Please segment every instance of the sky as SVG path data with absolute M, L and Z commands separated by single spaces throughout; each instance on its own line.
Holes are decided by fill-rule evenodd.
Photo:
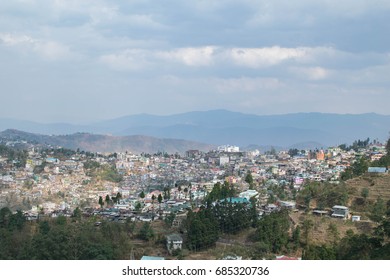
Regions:
M 263 115 L 304 112 L 349 113 L 353 114 L 373 112 L 390 116 L 390 0 L 296 0 L 292 1 L 272 0 L 163 0 L 159 1 L 143 0 L 14 0 L 0 2 L 0 118 L 12 118 L 49 123 L 54 122 L 84 123 L 142 113 L 167 115 L 184 112 L 220 109 Z

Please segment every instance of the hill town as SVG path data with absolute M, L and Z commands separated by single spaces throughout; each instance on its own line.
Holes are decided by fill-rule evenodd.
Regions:
M 315 246 L 322 246 L 348 235 L 370 233 L 386 217 L 386 207 L 384 199 L 390 200 L 386 192 L 376 195 L 374 186 L 379 177 L 385 180 L 384 186 L 389 187 L 388 160 L 389 141 L 385 143 L 367 140 L 358 140 L 352 144 L 313 150 L 300 150 L 296 149 L 259 151 L 260 150 L 242 151 L 237 146 L 225 145 L 209 151 L 189 150 L 182 154 L 169 154 L 164 152 L 135 154 L 130 152 L 110 153 L 96 153 L 34 143 L 20 139 L 11 141 L 4 139 L 0 146 L 0 208 L 9 209 L 9 215 L 22 214 L 25 220 L 34 223 L 50 222 L 60 217 L 68 219 L 93 219 L 95 228 L 99 228 L 104 223 L 133 225 L 132 236 L 146 242 L 144 251 L 161 258 L 172 256 L 191 259 L 196 252 L 208 249 L 218 244 L 231 247 L 219 257 L 230 258 L 250 258 L 249 254 L 240 252 L 234 245 L 240 238 L 245 238 L 245 242 L 257 242 L 257 256 L 271 258 L 271 254 L 283 259 L 283 254 L 291 254 L 293 258 L 320 258 Z M 268 237 L 261 239 L 258 233 L 261 224 L 274 215 L 283 215 L 287 220 L 286 230 L 288 242 L 276 241 L 267 245 Z M 219 225 L 212 237 L 191 234 L 191 221 L 203 218 L 198 213 L 214 209 L 213 216 Z M 215 215 L 215 209 L 227 204 L 238 211 Z M 134 257 L 134 245 L 119 258 Z M 152 239 L 162 248 L 156 252 L 149 248 Z M 166 252 L 156 239 L 167 240 Z M 358 178 L 364 181 L 356 186 L 349 184 Z M 236 212 L 242 212 L 241 223 L 237 223 Z M 307 245 L 292 248 L 287 242 Z M 198 258 L 217 258 L 217 256 L 199 255 Z M 328 226 L 325 230 L 321 229 L 320 223 Z M 2 213 L 2 227 L 6 224 Z M 226 224 L 228 219 L 233 219 L 232 224 Z M 244 232 L 249 235 L 243 237 L 239 234 Z M 351 221 L 365 226 L 355 226 Z M 137 258 L 143 254 L 136 251 Z M 135 235 L 136 228 L 140 232 Z

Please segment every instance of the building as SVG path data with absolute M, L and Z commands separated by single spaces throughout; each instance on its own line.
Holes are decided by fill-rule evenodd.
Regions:
M 249 201 L 251 197 L 256 197 L 258 194 L 259 193 L 255 190 L 246 190 L 248 191 L 241 192 L 239 195 L 240 198 L 245 198 Z
M 325 159 L 325 155 L 323 150 L 320 150 L 320 151 L 316 153 L 316 159 L 319 161 L 324 161 Z
M 222 166 L 229 163 L 229 157 L 225 156 L 221 156 L 219 159 L 219 165 Z
M 152 256 L 144 256 L 140 259 L 143 260 L 165 260 L 165 259 L 164 257 Z
M 349 210 L 348 207 L 345 206 L 335 205 L 332 209 L 333 212 L 331 216 L 337 218 L 341 218 L 345 219 L 347 218 L 349 214 Z
M 368 167 L 368 173 L 377 173 L 382 174 L 387 173 L 387 168 L 385 167 Z
M 292 210 L 296 208 L 296 202 L 292 201 L 279 201 L 279 204 L 282 209 L 287 209 Z
M 218 202 L 222 203 L 227 202 L 229 203 L 236 204 L 248 204 L 249 202 L 247 198 L 243 197 L 228 197 L 230 198 L 223 199 Z
M 360 221 L 361 217 L 362 216 L 353 215 L 351 218 L 352 221 L 355 222 Z
M 224 145 L 222 146 L 220 146 L 216 149 L 220 152 L 239 152 L 239 148 L 238 146 Z
M 276 258 L 274 259 L 279 260 L 300 260 L 302 259 L 297 257 L 293 257 L 282 255 L 280 256 L 276 256 Z
M 167 243 L 167 248 L 170 254 L 175 250 L 180 250 L 182 249 L 183 239 L 180 234 L 171 234 L 167 236 L 166 235 Z

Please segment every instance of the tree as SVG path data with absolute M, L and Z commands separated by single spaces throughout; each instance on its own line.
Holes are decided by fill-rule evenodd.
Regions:
M 363 188 L 361 192 L 361 196 L 363 197 L 364 201 L 365 204 L 369 195 L 369 189 L 367 188 Z
M 144 222 L 139 232 L 139 238 L 143 239 L 141 240 L 149 241 L 153 239 L 155 234 L 154 233 L 153 229 L 151 228 L 150 223 L 146 222 Z
M 367 172 L 368 166 L 368 162 L 366 158 L 362 157 L 354 163 L 352 167 L 353 171 L 353 173 L 355 176 L 359 176 L 365 174 L 363 173 Z
M 307 260 L 335 260 L 336 258 L 336 252 L 334 247 L 325 245 L 308 245 L 303 252 L 302 259 Z
M 135 205 L 135 211 L 138 211 L 136 212 L 140 211 L 141 207 L 142 207 L 140 202 L 138 200 L 137 203 Z
M 377 222 L 381 222 L 383 219 L 386 213 L 386 207 L 384 202 L 382 198 L 378 197 L 377 201 L 375 203 L 372 208 L 370 217 L 373 221 Z
M 161 192 L 158 196 L 157 201 L 158 199 L 159 206 L 159 210 L 161 210 L 161 205 L 163 198 L 161 194 Z
M 294 229 L 293 233 L 292 238 L 294 245 L 296 249 L 299 247 L 300 243 L 301 233 L 300 226 L 298 226 Z
M 142 191 L 139 196 L 142 200 L 143 199 L 145 198 L 145 194 L 144 191 Z
M 178 192 L 181 193 L 182 187 L 179 185 L 177 188 Z
M 102 196 L 99 196 L 99 202 L 98 202 L 101 207 L 102 209 L 104 205 L 104 202 Z
M 106 205 L 109 206 L 111 204 L 111 200 L 109 195 L 107 194 L 105 198 Z
M 365 234 L 356 235 L 354 234 L 349 234 L 341 240 L 339 245 L 337 249 L 337 258 L 343 260 L 360 260 L 371 259 L 372 254 L 376 251 L 381 247 L 380 242 L 376 237 L 370 237 Z
M 76 209 L 74 209 L 72 217 L 76 219 L 76 220 L 80 220 L 82 215 L 82 213 L 80 209 L 79 208 L 78 206 Z
M 258 226 L 256 233 L 256 241 L 262 242 L 267 245 L 270 251 L 274 253 L 280 252 L 288 244 L 289 238 L 290 221 L 287 211 L 283 211 L 279 212 L 275 212 L 265 216 L 259 221 Z
M 153 217 L 154 219 L 154 201 L 156 200 L 156 196 L 153 194 L 151 198 L 152 200 L 152 205 Z
M 246 182 L 250 185 L 250 189 L 254 188 L 253 187 L 253 181 L 254 183 L 252 175 L 250 171 L 248 171 L 246 176 L 245 178 L 245 182 Z
M 118 192 L 115 197 L 112 197 L 112 201 L 115 203 L 119 203 L 121 198 L 122 198 L 122 196 L 120 192 Z
M 213 246 L 218 239 L 219 228 L 218 227 L 218 222 L 215 218 L 211 210 L 207 208 L 195 213 L 190 210 L 187 215 L 186 223 L 187 233 L 187 245 L 190 250 L 197 250 L 202 248 L 206 248 L 210 246 Z
M 172 226 L 174 219 L 175 221 L 176 215 L 174 212 L 169 212 L 171 213 L 167 215 L 164 221 L 165 221 L 165 222 L 168 226 Z
M 305 220 L 303 223 L 302 230 L 303 228 L 303 236 L 305 241 L 305 245 L 307 246 L 309 245 L 310 237 L 311 232 L 314 226 L 314 224 L 312 220 Z
M 163 199 L 166 200 L 170 199 L 170 191 L 169 187 L 165 187 L 163 191 Z
M 293 149 L 289 149 L 288 154 L 292 157 L 293 157 L 299 154 L 299 150 L 295 148 Z
M 257 201 L 257 198 L 253 196 L 251 197 L 250 198 L 250 202 L 251 206 L 250 211 L 250 215 L 252 222 L 252 227 L 255 228 L 257 227 L 258 221 Z
M 330 223 L 327 230 L 328 230 L 328 231 L 333 238 L 333 242 L 335 246 L 339 238 L 339 232 L 336 224 L 332 223 Z

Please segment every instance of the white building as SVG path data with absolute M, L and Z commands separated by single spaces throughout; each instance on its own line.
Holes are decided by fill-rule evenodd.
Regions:
M 217 149 L 218 151 L 223 152 L 239 152 L 239 148 L 238 146 L 224 145 L 223 146 L 219 146 Z
M 219 165 L 222 166 L 229 163 L 230 159 L 229 161 L 229 157 L 223 156 L 222 155 L 219 159 Z
M 242 192 L 238 195 L 240 196 L 238 197 L 245 198 L 249 201 L 251 197 L 254 197 L 258 195 L 258 192 L 255 190 L 249 190 Z
M 174 250 L 180 250 L 182 249 L 183 239 L 179 234 L 171 234 L 167 236 L 167 248 L 170 254 Z

